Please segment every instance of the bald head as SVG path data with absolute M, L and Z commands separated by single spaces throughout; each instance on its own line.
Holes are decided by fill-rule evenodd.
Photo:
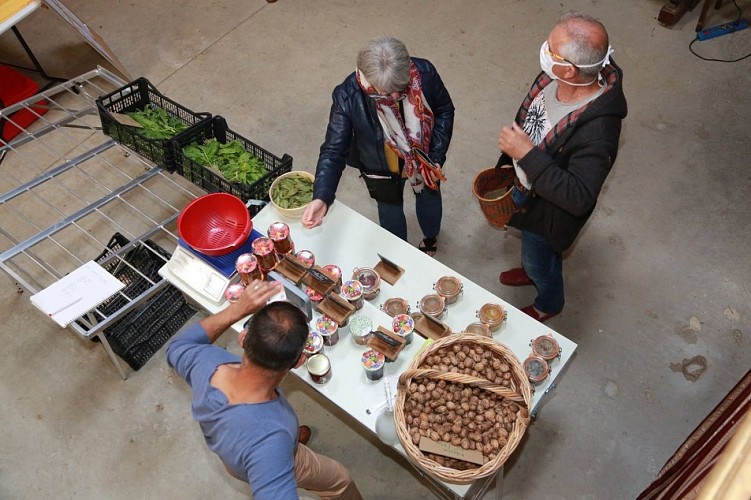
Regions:
M 594 64 L 604 59 L 607 53 L 609 42 L 608 34 L 603 24 L 593 17 L 575 12 L 569 12 L 560 18 L 551 32 L 551 36 L 557 38 L 559 42 L 557 46 L 562 56 L 576 65 L 583 65 Z M 601 67 L 590 67 L 588 68 L 579 68 L 580 77 L 585 80 L 593 78 L 599 73 Z

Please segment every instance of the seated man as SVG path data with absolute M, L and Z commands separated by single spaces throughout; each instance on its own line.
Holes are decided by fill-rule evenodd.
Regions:
M 222 311 L 199 322 L 171 341 L 167 349 L 168 363 L 191 385 L 193 393 L 192 412 L 201 427 L 208 447 L 220 457 L 228 471 L 235 477 L 249 483 L 255 500 L 297 498 L 297 487 L 312 491 L 322 498 L 360 499 L 361 495 L 345 467 L 333 459 L 315 453 L 298 440 L 298 422 L 295 412 L 278 386 L 289 370 L 301 366 L 306 358 L 302 353 L 309 329 L 306 316 L 300 309 L 288 302 L 274 302 L 267 305 L 268 299 L 280 291 L 281 283 L 253 281 L 239 299 Z M 212 344 L 228 327 L 253 313 L 239 337 L 244 353 L 242 358 Z

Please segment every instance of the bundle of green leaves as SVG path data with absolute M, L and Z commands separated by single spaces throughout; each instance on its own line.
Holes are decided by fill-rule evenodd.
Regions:
M 223 144 L 213 137 L 202 144 L 194 142 L 184 147 L 183 154 L 198 164 L 215 168 L 220 171 L 225 178 L 231 182 L 246 184 L 251 184 L 267 174 L 267 170 L 263 161 L 246 150 L 240 140 L 234 140 Z
M 298 175 L 294 175 L 279 180 L 271 195 L 273 201 L 281 208 L 298 208 L 304 206 L 312 200 L 313 190 L 313 184 L 310 179 Z
M 140 134 L 149 139 L 168 139 L 187 129 L 188 125 L 183 122 L 179 119 L 171 116 L 162 108 L 147 105 L 142 110 L 138 110 L 125 113 L 139 123 L 142 127 L 139 131 Z

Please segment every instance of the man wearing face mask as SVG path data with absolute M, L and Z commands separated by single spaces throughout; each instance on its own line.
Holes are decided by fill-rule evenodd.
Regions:
M 571 246 L 593 211 L 601 188 L 616 158 L 622 119 L 627 115 L 627 107 L 622 88 L 622 71 L 610 58 L 612 51 L 606 30 L 600 22 L 589 16 L 570 11 L 558 21 L 540 48 L 540 63 L 542 71 L 537 77 L 511 125 L 501 128 L 498 143 L 501 154 L 497 167 L 515 168 L 517 178 L 512 193 L 516 209 L 508 224 L 520 229 L 522 242 L 522 267 L 500 273 L 500 283 L 510 286 L 535 285 L 538 294 L 533 304 L 522 309 L 525 313 L 539 321 L 545 321 L 560 313 L 565 305 L 562 272 L 562 253 Z

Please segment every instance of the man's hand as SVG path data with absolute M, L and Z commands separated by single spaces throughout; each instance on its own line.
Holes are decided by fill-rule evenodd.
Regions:
M 303 226 L 310 229 L 320 225 L 324 217 L 327 213 L 328 207 L 324 201 L 319 199 L 313 199 L 306 208 L 302 216 L 301 223 L 302 221 Z
M 283 287 L 282 283 L 254 280 L 249 283 L 244 292 L 235 303 L 233 303 L 218 313 L 201 320 L 201 324 L 206 332 L 211 342 L 213 342 L 231 326 L 242 319 L 256 312 L 266 305 L 269 299 L 281 291 Z
M 266 305 L 269 299 L 280 292 L 283 287 L 282 283 L 274 281 L 268 281 L 254 280 L 249 283 L 244 292 L 235 303 L 231 304 L 228 309 L 233 307 L 237 310 L 236 312 L 239 316 L 236 321 L 246 316 L 252 315 Z
M 532 142 L 522 128 L 514 122 L 510 127 L 504 126 L 499 133 L 498 146 L 502 153 L 505 153 L 515 160 L 523 158 L 534 146 Z

